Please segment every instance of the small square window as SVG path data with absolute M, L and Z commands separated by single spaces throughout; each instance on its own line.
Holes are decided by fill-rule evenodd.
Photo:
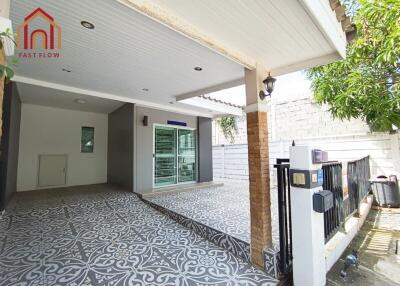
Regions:
M 82 127 L 81 140 L 81 152 L 84 153 L 93 153 L 94 151 L 94 128 L 92 127 Z

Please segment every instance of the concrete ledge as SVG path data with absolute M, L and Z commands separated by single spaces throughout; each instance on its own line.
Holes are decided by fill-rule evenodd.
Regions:
M 337 261 L 338 261 L 345 250 L 359 231 L 364 223 L 369 212 L 371 208 L 373 200 L 373 196 L 371 195 L 366 198 L 365 202 L 361 203 L 360 210 L 360 217 L 352 217 L 346 221 L 344 226 L 345 232 L 339 232 L 334 235 L 325 246 L 326 273 L 328 272 Z
M 249 243 L 209 226 L 171 210 L 143 198 L 142 199 L 143 201 L 155 209 L 168 216 L 175 221 L 180 224 L 187 228 L 192 230 L 200 236 L 225 249 L 232 253 L 236 256 L 250 262 L 250 243 Z
M 138 194 L 143 198 L 148 198 L 155 197 L 155 196 L 168 194 L 175 193 L 184 192 L 196 190 L 213 187 L 219 187 L 224 186 L 224 183 L 220 182 L 216 182 L 212 181 L 213 182 L 196 183 L 192 184 L 188 184 L 170 187 L 161 188 L 153 189 L 148 193 Z

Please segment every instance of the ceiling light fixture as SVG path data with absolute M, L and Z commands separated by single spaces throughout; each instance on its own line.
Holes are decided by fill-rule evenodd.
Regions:
M 83 27 L 91 30 L 95 28 L 94 24 L 91 23 L 87 21 L 81 21 L 81 24 Z
M 64 72 L 70 73 L 72 71 L 64 68 L 61 70 Z
M 142 91 L 147 92 L 150 90 L 147 88 L 143 88 Z
M 88 102 L 86 100 L 82 99 L 75 99 L 74 102 L 78 104 L 85 104 Z
M 197 67 L 194 68 L 195 71 L 202 71 L 203 69 L 202 68 L 197 66 Z

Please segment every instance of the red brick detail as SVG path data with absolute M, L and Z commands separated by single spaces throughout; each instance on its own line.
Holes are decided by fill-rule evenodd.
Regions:
M 251 232 L 251 259 L 253 263 L 259 266 L 264 266 L 263 249 L 272 245 L 271 211 L 270 208 L 270 187 L 268 133 L 267 116 L 267 112 L 252 112 L 247 114 L 248 155 L 249 167 L 250 193 Z

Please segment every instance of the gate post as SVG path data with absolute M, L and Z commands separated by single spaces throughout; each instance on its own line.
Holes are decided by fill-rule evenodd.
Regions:
M 314 211 L 313 198 L 314 194 L 322 190 L 322 163 L 312 163 L 318 161 L 313 159 L 313 149 L 308 146 L 292 146 L 290 149 L 290 169 L 291 191 L 292 242 L 293 244 L 293 280 L 295 286 L 323 286 L 326 282 L 326 266 L 324 250 L 324 214 L 319 212 Z

